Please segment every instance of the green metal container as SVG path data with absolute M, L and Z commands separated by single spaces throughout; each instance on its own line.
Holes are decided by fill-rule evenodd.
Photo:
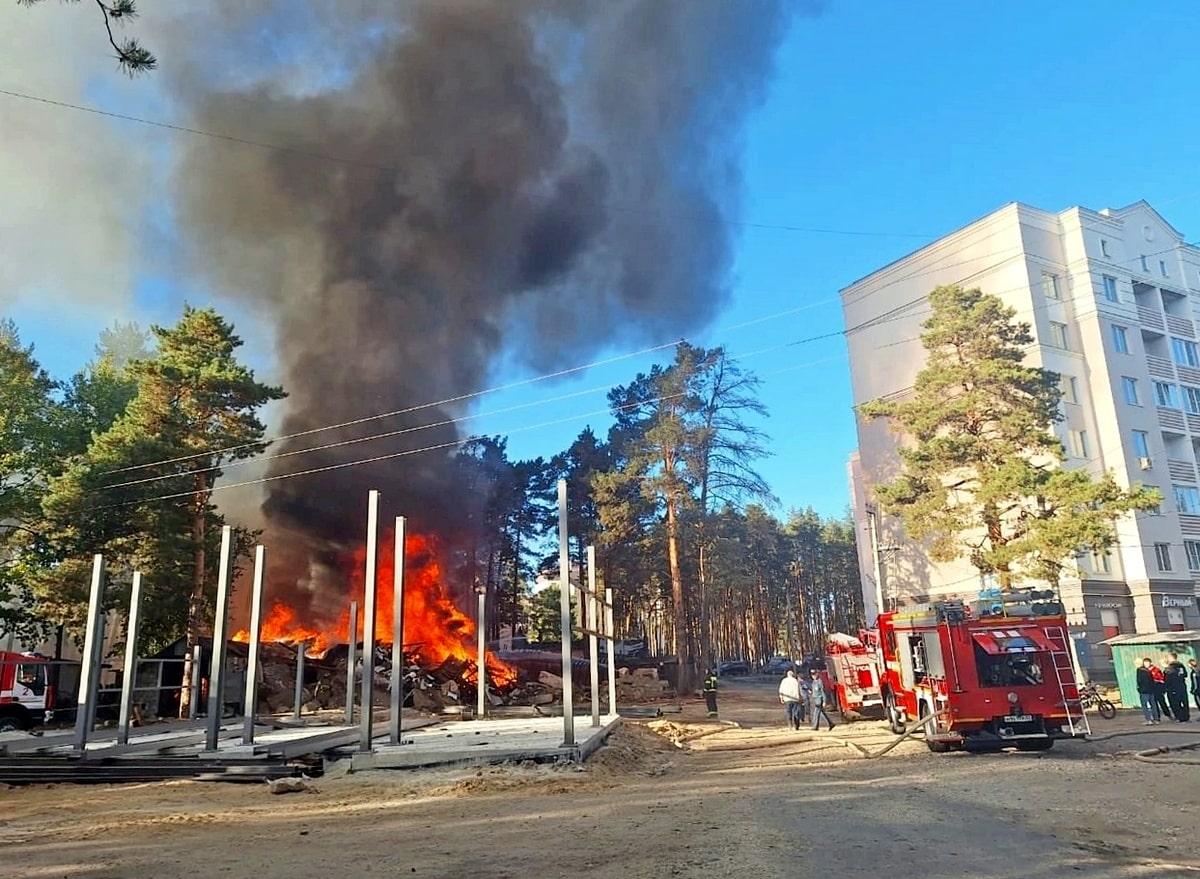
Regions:
M 1148 656 L 1159 667 L 1164 665 L 1166 653 L 1173 652 L 1178 654 L 1178 659 L 1187 667 L 1189 658 L 1200 660 L 1200 632 L 1193 630 L 1119 635 L 1101 642 L 1112 649 L 1113 664 L 1121 695 L 1122 706 L 1126 708 L 1137 708 L 1140 704 L 1136 683 L 1136 670 Z

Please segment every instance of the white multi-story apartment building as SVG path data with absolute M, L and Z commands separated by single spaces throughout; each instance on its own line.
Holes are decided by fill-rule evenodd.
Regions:
M 944 283 L 979 288 L 1004 300 L 1034 332 L 1025 362 L 1062 375 L 1062 421 L 1054 427 L 1067 449 L 1065 466 L 1112 473 L 1120 484 L 1140 483 L 1159 488 L 1164 498 L 1159 510 L 1132 514 L 1117 523 L 1117 543 L 1108 555 L 1080 558 L 1077 576 L 1064 579 L 1060 589 L 1084 667 L 1104 672 L 1108 654 L 1097 642 L 1120 633 L 1199 629 L 1197 580 L 1200 576 L 1200 483 L 1196 480 L 1200 441 L 1200 252 L 1145 201 L 1117 210 L 1096 211 L 1075 207 L 1056 214 L 1014 202 L 859 280 L 842 291 L 855 405 L 883 396 L 903 398 L 926 359 L 919 337 L 929 312 L 927 292 Z M 882 570 L 882 598 L 889 607 L 940 596 L 974 597 L 982 585 L 967 561 L 938 565 L 904 535 L 899 519 L 879 515 L 878 553 L 867 538 L 873 485 L 888 481 L 898 473 L 897 438 L 885 422 L 858 420 L 859 447 L 849 462 L 868 617 L 876 605 L 875 569 Z

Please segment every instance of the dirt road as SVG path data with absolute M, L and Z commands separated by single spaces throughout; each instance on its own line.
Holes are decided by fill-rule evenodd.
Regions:
M 1061 743 L 1048 754 L 930 755 L 920 742 L 906 742 L 880 761 L 866 761 L 839 741 L 843 736 L 875 750 L 893 739 L 878 723 L 848 724 L 818 736 L 786 731 L 771 681 L 747 681 L 722 687 L 722 722 L 737 721 L 738 728 L 708 724 L 698 702 L 667 721 L 628 725 L 584 767 L 512 766 L 449 772 L 382 772 L 319 780 L 315 792 L 271 796 L 264 786 L 188 783 L 0 790 L 0 856 L 7 876 L 107 879 L 243 876 L 259 879 L 325 879 L 329 876 L 522 877 L 752 877 L 897 876 L 1035 879 L 1074 876 L 1114 878 L 1200 876 L 1200 766 L 1153 766 L 1106 754 L 1160 743 L 1200 740 L 1200 722 L 1193 735 L 1141 734 L 1133 719 L 1119 718 L 1106 728 L 1138 730 L 1139 736 L 1096 743 Z

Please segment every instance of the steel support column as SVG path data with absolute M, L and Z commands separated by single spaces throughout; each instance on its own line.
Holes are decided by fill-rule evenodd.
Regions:
M 217 749 L 222 716 L 230 594 L 234 546 L 232 527 L 227 525 L 222 528 L 222 538 L 213 634 L 213 639 L 209 681 L 206 750 L 213 751 Z
M 142 572 L 134 572 L 132 583 L 129 612 L 127 620 L 125 654 L 122 682 L 120 710 L 118 725 L 118 744 L 128 744 L 132 704 L 133 689 L 136 676 L 137 657 L 136 650 L 140 625 L 140 616 L 142 589 Z
M 363 606 L 363 670 L 360 700 L 361 711 L 360 730 L 360 751 L 372 751 L 373 722 L 375 622 L 377 584 L 376 580 L 378 529 L 378 511 L 380 494 L 379 490 L 370 490 L 368 498 L 368 507 Z
M 243 745 L 253 745 L 258 693 L 258 670 L 260 657 L 261 617 L 265 585 L 266 548 L 258 544 L 255 553 L 255 561 L 252 588 L 249 649 L 245 676 L 243 739 Z
M 487 673 L 486 666 L 486 587 L 478 591 L 477 606 L 477 705 L 476 714 L 477 718 L 484 718 L 486 711 Z
M 355 691 L 355 676 L 357 655 L 358 627 L 358 601 L 351 601 L 349 610 L 348 643 L 345 708 L 345 726 L 353 725 L 353 715 Z
M 85 750 L 95 715 L 96 692 L 102 656 L 103 611 L 102 607 L 105 584 L 105 569 L 103 555 L 97 554 L 94 558 L 88 609 L 87 625 L 78 693 L 74 741 L 74 749 L 81 751 Z
M 189 703 L 189 720 L 195 720 L 199 715 L 201 696 L 201 665 L 203 654 L 203 647 L 198 644 L 193 647 L 191 670 L 191 680 L 186 684 L 190 687 L 192 697 Z
M 300 719 L 302 715 L 306 652 L 308 641 L 302 641 L 297 644 L 296 671 L 295 677 L 293 718 Z
M 573 707 L 571 592 L 569 573 L 568 523 L 567 500 L 567 481 L 561 478 L 558 483 L 560 595 L 560 612 L 562 647 L 563 708 L 564 747 L 573 747 L 575 743 L 574 730 Z
M 600 727 L 599 660 L 598 634 L 603 625 L 599 618 L 600 603 L 596 591 L 595 546 L 587 546 L 588 577 L 587 598 L 588 614 L 590 677 L 591 696 L 592 727 Z
M 605 593 L 606 608 L 605 606 L 606 627 L 608 635 L 608 672 L 609 694 L 609 712 L 612 716 L 617 714 L 616 668 L 615 657 L 614 597 L 612 588 L 606 588 Z
M 389 743 L 393 745 L 402 745 L 402 728 L 403 687 L 405 674 L 403 652 L 404 588 L 406 531 L 406 517 L 395 517 L 393 569 L 394 574 L 393 589 L 393 625 L 390 705 L 389 728 Z

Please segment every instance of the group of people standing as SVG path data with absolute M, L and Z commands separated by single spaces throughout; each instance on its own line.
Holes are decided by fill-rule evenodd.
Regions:
M 1162 666 L 1156 665 L 1150 657 L 1145 657 L 1136 672 L 1136 686 L 1139 696 L 1145 725 L 1160 724 L 1164 717 L 1187 723 L 1190 719 L 1188 696 L 1189 690 L 1199 712 L 1200 710 L 1200 673 L 1195 659 L 1189 660 L 1187 668 L 1180 662 L 1176 653 L 1170 652 Z
M 828 725 L 828 729 L 832 730 L 835 725 L 825 709 L 827 695 L 818 669 L 810 668 L 806 679 L 801 679 L 793 669 L 789 669 L 780 683 L 778 692 L 780 701 L 784 706 L 789 729 L 798 730 L 811 718 L 812 730 L 819 730 L 822 718 Z

